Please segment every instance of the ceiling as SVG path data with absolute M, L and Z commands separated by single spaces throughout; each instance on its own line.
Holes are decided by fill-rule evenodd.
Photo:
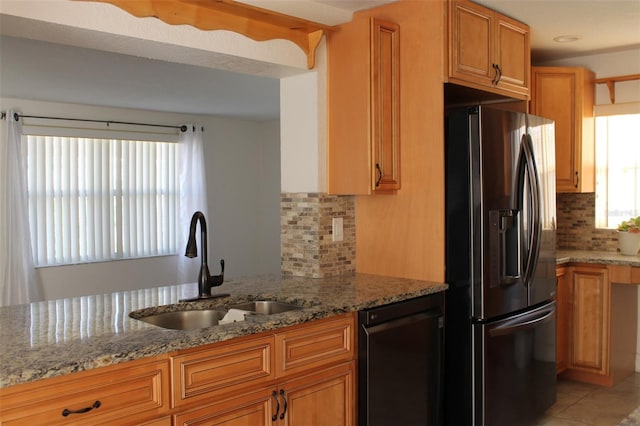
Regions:
M 197 66 L 174 63 L 24 39 L 3 37 L 0 47 L 0 96 L 74 103 L 95 104 L 95 99 L 100 99 L 100 105 L 196 114 L 232 116 L 260 120 L 276 119 L 279 115 L 279 80 L 271 78 L 246 75 Z M 526 23 L 531 27 L 533 63 L 589 54 L 640 47 L 640 0 L 475 0 L 479 3 Z M 336 25 L 351 20 L 354 11 L 374 7 L 395 0 L 241 0 L 247 3 L 329 25 Z M 574 35 L 580 38 L 572 43 L 556 43 L 552 38 L 562 35 Z M 0 28 L 0 34 L 11 35 L 4 28 L 10 26 L 5 25 Z
M 640 0 L 473 0 L 478 3 L 529 25 L 531 29 L 532 63 L 609 51 L 640 47 Z M 242 2 L 329 25 L 336 25 L 351 20 L 352 12 L 394 2 L 398 0 L 238 0 Z M 569 35 L 579 37 L 574 43 L 559 43 L 553 40 L 556 37 Z
M 640 0 L 476 0 L 481 4 L 528 24 L 531 30 L 532 63 L 536 63 L 576 56 L 640 47 Z M 553 40 L 556 36 L 579 36 L 577 41 L 567 43 L 559 43 Z

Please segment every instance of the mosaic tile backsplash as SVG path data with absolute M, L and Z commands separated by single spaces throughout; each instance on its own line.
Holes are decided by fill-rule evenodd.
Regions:
M 557 219 L 557 249 L 580 250 L 617 251 L 617 235 L 615 230 L 595 229 L 595 193 L 583 193 L 579 194 L 565 193 L 558 193 L 556 197 Z
M 355 198 L 351 196 L 338 196 L 321 193 L 281 193 L 281 269 L 283 274 L 288 275 L 318 278 L 333 276 L 355 272 Z M 334 242 L 332 236 L 332 218 L 343 218 L 343 241 Z
M 281 271 L 286 275 L 320 278 L 355 272 L 355 198 L 351 196 L 337 196 L 320 193 L 281 193 Z M 557 216 L 557 248 L 561 250 L 617 251 L 617 236 L 615 230 L 595 229 L 595 193 L 558 193 L 556 198 Z M 343 219 L 343 241 L 335 243 L 332 239 L 332 220 L 335 216 Z

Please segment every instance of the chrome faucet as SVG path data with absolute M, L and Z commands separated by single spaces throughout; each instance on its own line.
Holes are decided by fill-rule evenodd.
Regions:
M 223 294 L 211 295 L 211 288 L 222 285 L 224 278 L 224 259 L 220 259 L 221 271 L 221 275 L 211 276 L 207 264 L 208 257 L 207 254 L 207 230 L 205 217 L 202 212 L 196 211 L 193 215 L 191 220 L 190 229 L 185 255 L 186 257 L 193 258 L 197 257 L 197 248 L 195 235 L 197 222 L 201 223 L 200 224 L 202 253 L 201 256 L 201 266 L 198 278 L 198 290 L 199 294 L 197 298 L 188 300 L 196 300 L 228 296 L 228 294 Z

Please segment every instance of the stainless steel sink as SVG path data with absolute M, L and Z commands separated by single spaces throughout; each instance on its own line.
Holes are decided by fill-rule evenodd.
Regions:
M 230 306 L 230 308 L 238 309 L 253 312 L 251 313 L 259 314 L 268 315 L 281 313 L 296 310 L 302 309 L 302 307 L 295 305 L 274 301 L 254 301 Z
M 141 317 L 135 319 L 164 328 L 180 330 L 191 330 L 205 328 L 212 326 L 218 325 L 219 321 L 225 316 L 226 312 L 225 310 L 208 309 L 206 310 L 189 310 L 170 312 L 164 312 Z

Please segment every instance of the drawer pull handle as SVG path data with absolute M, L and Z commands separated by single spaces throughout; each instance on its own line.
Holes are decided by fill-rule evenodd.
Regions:
M 271 395 L 274 400 L 275 400 L 276 404 L 276 410 L 275 414 L 273 414 L 272 418 L 272 422 L 274 422 L 277 420 L 280 408 L 280 404 L 277 395 L 278 395 L 276 391 L 274 390 Z
M 285 416 L 287 409 L 287 402 L 286 395 L 284 389 L 281 389 L 280 391 L 280 395 L 281 395 L 284 402 L 284 405 L 282 415 L 281 413 L 280 418 L 281 420 L 285 418 Z
M 62 412 L 62 416 L 66 417 L 70 415 L 71 414 L 81 414 L 86 413 L 101 406 L 101 402 L 97 399 L 92 406 L 83 408 L 78 410 L 74 410 L 64 409 Z

